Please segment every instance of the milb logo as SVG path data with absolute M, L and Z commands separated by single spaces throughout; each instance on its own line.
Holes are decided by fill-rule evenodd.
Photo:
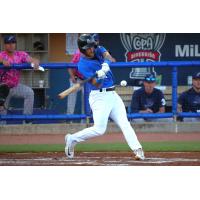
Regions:
M 200 57 L 199 46 L 200 45 L 195 44 L 191 44 L 189 45 L 175 45 L 175 57 Z

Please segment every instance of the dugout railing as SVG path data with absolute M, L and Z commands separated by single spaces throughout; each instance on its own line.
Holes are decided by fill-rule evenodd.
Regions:
M 129 68 L 158 67 L 167 68 L 165 67 L 171 68 L 172 78 L 172 112 L 166 113 L 156 113 L 152 114 L 142 113 L 132 113 L 127 115 L 129 119 L 136 118 L 172 118 L 175 120 L 179 117 L 200 117 L 200 113 L 196 113 L 188 112 L 190 113 L 180 112 L 177 111 L 177 97 L 178 99 L 177 90 L 178 84 L 177 77 L 178 73 L 177 69 L 181 67 L 200 67 L 200 61 L 162 61 L 160 62 L 117 62 L 110 65 L 111 68 L 119 68 L 124 67 Z M 84 90 L 84 106 L 85 114 L 56 114 L 24 115 L 0 115 L 0 120 L 67 120 L 82 119 L 86 119 L 92 117 L 91 114 L 88 99 L 89 91 L 86 83 Z M 77 64 L 67 63 L 44 63 L 40 65 L 46 69 L 60 69 L 75 68 Z M 32 69 L 29 64 L 15 64 L 9 68 L 22 69 Z M 0 69 L 4 67 L 3 65 L 0 65 Z

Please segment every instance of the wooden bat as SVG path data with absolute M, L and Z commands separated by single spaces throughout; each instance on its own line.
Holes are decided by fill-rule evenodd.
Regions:
M 80 89 L 83 85 L 91 80 L 96 77 L 96 72 L 94 75 L 80 82 L 75 84 L 71 87 L 58 94 L 58 96 L 61 100 L 62 99 L 69 95 L 70 94 L 79 90 L 79 87 Z

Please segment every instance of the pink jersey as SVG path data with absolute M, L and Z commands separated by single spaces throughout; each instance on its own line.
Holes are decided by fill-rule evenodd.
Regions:
M 0 81 L 6 84 L 11 88 L 17 86 L 20 80 L 20 70 L 14 69 L 10 69 L 6 67 L 4 69 L 0 69 Z M 8 55 L 6 51 L 2 51 L 1 53 L 0 51 L 0 60 L 3 60 L 1 59 L 8 61 L 12 64 L 18 64 L 30 62 L 30 57 L 26 52 L 22 51 L 15 51 L 13 56 L 11 57 Z M 4 70 L 7 69 L 9 70 Z
M 72 60 L 70 61 L 73 63 L 78 63 L 80 59 L 81 55 L 80 51 L 78 48 L 73 56 Z M 76 69 L 73 69 L 73 71 L 74 75 L 81 79 L 83 79 L 83 77 L 81 73 Z

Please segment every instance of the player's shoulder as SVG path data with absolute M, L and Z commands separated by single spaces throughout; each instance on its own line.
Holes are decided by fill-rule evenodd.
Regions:
M 191 88 L 187 90 L 182 93 L 182 95 L 187 96 L 193 94 L 194 92 L 193 88 Z
M 0 51 L 0 55 L 7 55 L 6 51 Z
M 103 53 L 107 51 L 105 47 L 103 46 L 98 45 L 96 48 L 96 53 Z
M 17 51 L 19 50 L 15 51 L 15 55 L 20 56 L 24 55 L 28 55 L 28 53 L 24 51 Z
M 144 87 L 142 87 L 134 91 L 135 96 L 136 95 L 139 95 L 144 94 L 145 90 L 144 92 Z
M 153 92 L 156 94 L 163 94 L 163 93 L 160 89 L 156 88 L 155 87 Z
M 85 69 L 89 67 L 90 65 L 90 60 L 85 57 L 81 56 L 79 61 L 77 65 L 78 65 L 78 69 L 83 69 L 81 68 Z
M 79 68 L 80 67 L 85 63 L 85 62 L 84 58 L 81 56 L 77 64 Z
M 191 87 L 190 89 L 189 89 L 185 91 L 180 94 L 179 99 L 186 99 L 191 98 L 192 94 L 193 96 L 193 91 Z

